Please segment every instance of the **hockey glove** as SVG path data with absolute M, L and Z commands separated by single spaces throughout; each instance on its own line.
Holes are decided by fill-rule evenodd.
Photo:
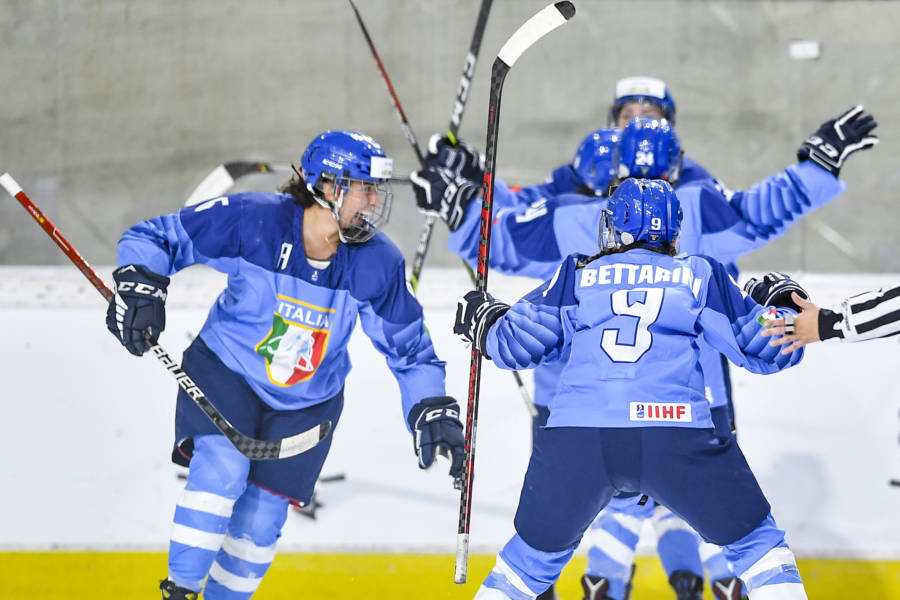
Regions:
M 838 178 L 841 167 L 848 156 L 857 151 L 871 148 L 879 142 L 878 138 L 870 133 L 877 125 L 873 117 L 864 113 L 862 105 L 857 105 L 841 115 L 822 124 L 818 130 L 807 138 L 797 151 L 798 160 L 812 160 Z
M 752 278 L 748 280 L 744 286 L 744 292 L 760 305 L 789 308 L 801 313 L 801 307 L 796 304 L 791 297 L 791 293 L 795 292 L 804 299 L 809 300 L 809 295 L 801 286 L 787 275 L 777 272 L 769 272 L 760 279 Z
M 474 290 L 467 293 L 462 300 L 458 302 L 456 316 L 453 331 L 475 345 L 476 349 L 489 359 L 485 351 L 487 333 L 492 325 L 510 309 L 509 305 L 496 300 L 487 292 Z
M 146 338 L 154 345 L 165 326 L 165 303 L 169 278 L 155 273 L 142 266 L 132 264 L 116 269 L 113 273 L 116 292 L 108 306 L 106 322 L 108 328 L 119 341 L 134 355 L 140 356 L 150 347 Z
M 433 134 L 429 140 L 428 147 L 429 153 L 426 160 L 429 166 L 433 166 L 446 168 L 455 175 L 480 185 L 483 181 L 485 168 L 485 155 L 461 140 L 457 140 L 456 145 L 452 144 L 448 138 L 439 134 Z
M 430 167 L 426 170 L 411 173 L 410 178 L 415 194 L 417 206 L 427 214 L 435 214 L 445 221 L 451 232 L 459 228 L 465 217 L 466 208 L 473 198 L 477 196 L 480 190 L 480 186 L 460 176 L 454 176 L 452 172 L 447 169 L 439 167 Z
M 455 478 L 461 478 L 465 451 L 465 443 L 462 424 L 459 418 L 459 406 L 453 398 L 448 396 L 425 398 L 413 406 L 408 414 L 407 419 L 414 436 L 414 448 L 421 469 L 428 469 L 434 462 L 436 453 L 449 454 L 451 462 L 450 475 Z

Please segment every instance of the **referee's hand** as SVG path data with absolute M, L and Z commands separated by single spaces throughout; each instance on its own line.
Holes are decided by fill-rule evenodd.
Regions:
M 810 343 L 820 341 L 819 330 L 819 307 L 792 291 L 791 299 L 802 309 L 793 319 L 792 324 L 781 318 L 765 322 L 766 330 L 761 333 L 762 337 L 774 337 L 769 344 L 773 346 L 787 346 L 781 350 L 782 354 L 788 354 Z

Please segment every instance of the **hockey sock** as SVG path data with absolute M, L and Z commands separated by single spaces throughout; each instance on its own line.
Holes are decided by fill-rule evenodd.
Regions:
M 223 435 L 206 435 L 196 437 L 186 486 L 176 506 L 169 550 L 169 578 L 179 586 L 193 590 L 200 590 L 216 554 L 222 545 L 235 501 L 245 490 L 250 461 L 239 453 Z
M 251 483 L 235 504 L 224 541 L 211 567 L 204 593 L 205 600 L 244 600 L 250 598 L 257 588 L 275 556 L 276 544 L 287 516 L 289 500 L 263 489 Z

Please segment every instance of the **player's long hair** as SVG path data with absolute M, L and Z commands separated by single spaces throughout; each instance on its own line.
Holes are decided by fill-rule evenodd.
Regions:
M 278 189 L 279 192 L 290 194 L 293 198 L 295 203 L 304 209 L 316 203 L 316 199 L 307 187 L 304 179 L 298 170 L 294 167 L 294 173 L 288 181 L 281 185 Z
M 622 253 L 635 249 L 644 249 L 673 257 L 678 254 L 677 243 L 667 243 L 662 246 L 655 244 L 651 245 L 643 241 L 637 241 L 631 244 L 625 245 L 614 248 L 607 248 L 596 254 L 582 260 L 577 263 L 576 268 L 582 268 L 601 257 L 613 254 Z

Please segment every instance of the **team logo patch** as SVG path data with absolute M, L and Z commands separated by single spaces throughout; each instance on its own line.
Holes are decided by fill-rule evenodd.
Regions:
M 652 403 L 630 402 L 630 420 L 635 421 L 657 421 L 680 422 L 692 422 L 691 409 L 691 405 L 686 403 Z
M 265 359 L 268 376 L 273 383 L 284 387 L 291 386 L 309 379 L 314 375 L 326 352 L 334 309 L 320 307 L 278 294 L 277 310 L 273 315 L 272 329 L 254 350 Z

